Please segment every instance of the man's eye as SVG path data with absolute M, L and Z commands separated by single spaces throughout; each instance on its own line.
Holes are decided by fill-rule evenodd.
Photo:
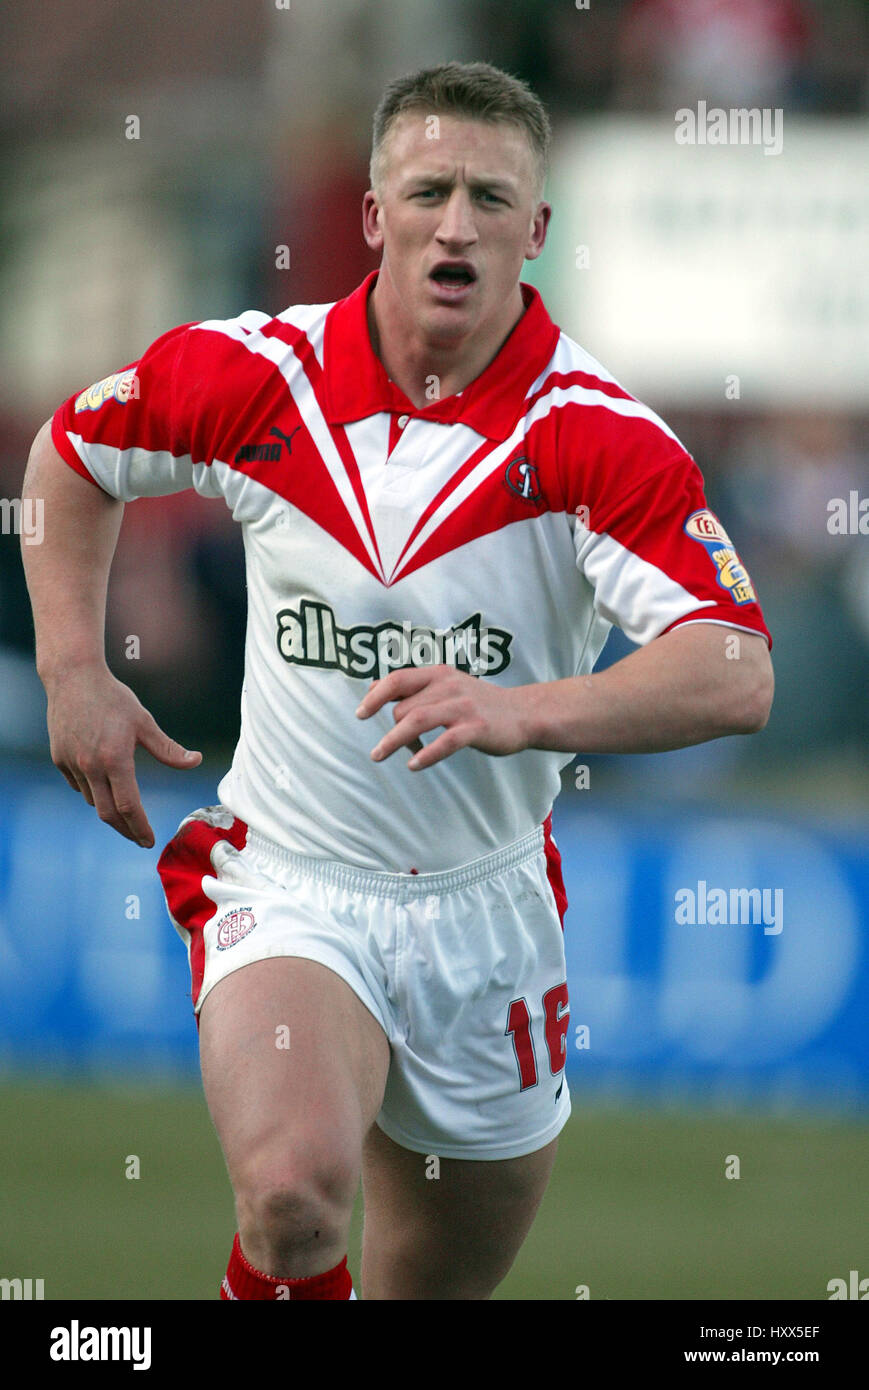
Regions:
M 418 190 L 414 196 L 421 198 L 436 197 L 442 196 L 443 191 L 435 188 Z M 498 202 L 503 201 L 500 197 L 488 190 L 477 190 L 478 196 Z

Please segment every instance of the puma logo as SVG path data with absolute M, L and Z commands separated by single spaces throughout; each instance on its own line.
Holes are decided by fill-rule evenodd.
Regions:
M 236 464 L 242 462 L 276 462 L 280 460 L 283 446 L 286 445 L 289 455 L 292 450 L 292 439 L 301 426 L 297 426 L 289 435 L 275 427 L 271 427 L 269 434 L 276 437 L 283 442 L 275 443 L 255 444 L 243 445 L 238 451 L 234 460 Z
M 302 426 L 297 426 L 289 436 L 274 426 L 270 430 L 270 434 L 282 438 L 287 445 L 288 453 L 291 453 L 292 443 L 292 439 L 294 435 Z

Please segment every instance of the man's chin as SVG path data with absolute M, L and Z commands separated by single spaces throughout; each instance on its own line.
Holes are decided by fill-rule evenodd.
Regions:
M 429 302 L 420 307 L 419 322 L 432 340 L 439 339 L 445 342 L 460 340 L 468 335 L 479 321 L 479 307 L 468 303 L 454 304 L 438 302 Z

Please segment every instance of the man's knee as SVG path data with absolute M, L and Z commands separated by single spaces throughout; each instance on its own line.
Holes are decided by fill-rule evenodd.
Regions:
M 248 1260 L 263 1272 L 298 1277 L 320 1272 L 346 1253 L 347 1234 L 358 1184 L 359 1159 L 348 1153 L 322 1146 L 315 1137 L 309 1145 L 293 1145 L 280 1153 L 255 1156 L 236 1176 L 235 1195 L 241 1246 Z

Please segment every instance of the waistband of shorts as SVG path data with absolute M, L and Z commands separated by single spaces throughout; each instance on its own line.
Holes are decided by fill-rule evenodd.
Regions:
M 413 874 L 364 869 L 341 862 L 307 857 L 285 849 L 257 832 L 249 830 L 245 847 L 264 856 L 276 865 L 309 877 L 328 885 L 387 898 L 418 898 L 433 894 L 445 894 L 464 889 L 494 877 L 536 858 L 544 851 L 544 828 L 540 826 L 525 836 L 507 846 L 452 870 Z

